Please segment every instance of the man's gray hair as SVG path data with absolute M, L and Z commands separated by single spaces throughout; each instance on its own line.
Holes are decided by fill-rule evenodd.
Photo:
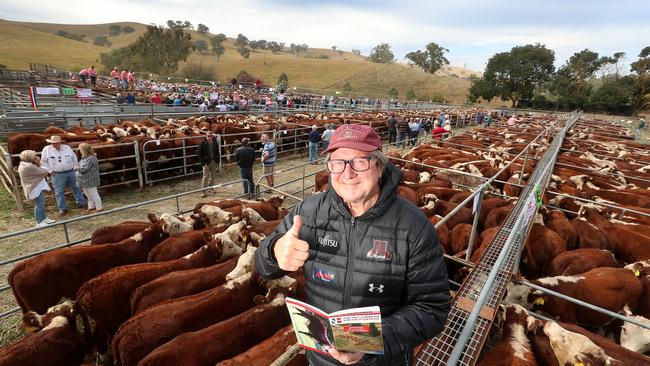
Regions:
M 381 150 L 375 150 L 370 153 L 369 157 L 370 157 L 376 161 L 378 166 L 380 167 L 382 172 L 385 168 L 389 162 L 387 157 L 385 156 Z

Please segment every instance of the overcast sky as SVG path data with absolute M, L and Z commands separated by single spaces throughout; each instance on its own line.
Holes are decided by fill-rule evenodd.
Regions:
M 556 66 L 560 66 L 574 53 L 586 48 L 606 56 L 620 51 L 626 53 L 626 64 L 634 61 L 643 47 L 650 45 L 650 1 L 646 0 L 589 0 L 504 1 L 500 0 L 406 1 L 363 1 L 259 0 L 226 1 L 170 0 L 68 0 L 64 1 L 24 0 L 13 2 L 0 0 L 0 16 L 7 20 L 57 23 L 90 24 L 130 21 L 148 24 L 165 24 L 168 19 L 188 20 L 195 25 L 202 23 L 207 25 L 212 33 L 223 33 L 232 38 L 241 32 L 250 39 L 263 39 L 289 43 L 305 43 L 312 47 L 328 48 L 334 45 L 345 50 L 358 49 L 367 55 L 374 46 L 383 42 L 389 43 L 398 59 L 402 61 L 406 53 L 421 49 L 431 41 L 449 49 L 447 57 L 453 65 L 482 71 L 493 54 L 510 50 L 514 46 L 540 42 L 556 52 Z

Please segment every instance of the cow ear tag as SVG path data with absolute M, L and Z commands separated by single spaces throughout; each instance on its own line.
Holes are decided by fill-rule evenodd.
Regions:
M 575 362 L 574 366 L 584 366 L 584 363 L 580 362 L 576 363 Z
M 640 276 L 640 272 L 639 270 L 635 270 L 634 273 L 635 276 L 638 277 Z
M 540 305 L 544 305 L 545 302 L 543 298 L 541 297 L 540 297 L 535 300 L 535 304 Z

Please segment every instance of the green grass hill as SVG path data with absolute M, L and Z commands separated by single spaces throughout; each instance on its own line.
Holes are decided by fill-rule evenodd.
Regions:
M 408 89 L 413 88 L 418 100 L 443 99 L 453 103 L 463 103 L 470 84 L 468 77 L 476 72 L 452 66 L 446 67 L 433 76 L 405 64 L 375 64 L 346 51 L 342 53 L 329 49 L 309 48 L 307 52 L 298 57 L 287 52 L 276 54 L 266 50 L 252 50 L 250 58 L 244 59 L 236 50 L 231 37 L 225 41 L 225 52 L 219 60 L 209 52 L 199 53 L 194 50 L 186 62 L 208 65 L 214 70 L 218 80 L 227 81 L 242 70 L 262 79 L 266 83 L 273 85 L 277 82 L 279 75 L 284 72 L 288 75 L 290 87 L 296 87 L 327 91 L 342 90 L 344 83 L 349 82 L 353 93 L 385 96 L 392 87 L 398 90 L 400 99 L 404 97 Z M 90 25 L 77 25 L 19 22 L 0 20 L 0 63 L 11 69 L 29 69 L 29 62 L 44 64 L 75 71 L 93 64 L 102 72 L 102 68 L 98 61 L 100 53 L 128 45 L 146 30 L 146 25 L 128 22 Z M 92 43 L 96 36 L 109 36 L 109 27 L 114 24 L 131 27 L 135 30 L 131 33 L 107 37 L 113 45 L 103 48 Z M 84 41 L 74 40 L 55 34 L 62 31 L 78 36 L 84 35 Z M 203 39 L 208 41 L 211 34 L 203 35 L 195 31 L 190 31 L 193 40 Z

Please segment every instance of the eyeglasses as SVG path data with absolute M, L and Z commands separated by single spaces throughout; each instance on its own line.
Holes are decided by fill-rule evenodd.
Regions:
M 359 157 L 347 160 L 341 159 L 334 159 L 326 161 L 327 165 L 328 171 L 333 174 L 337 174 L 341 173 L 345 170 L 346 164 L 349 164 L 351 169 L 357 172 L 361 172 L 366 171 L 370 168 L 370 161 L 374 157 Z

